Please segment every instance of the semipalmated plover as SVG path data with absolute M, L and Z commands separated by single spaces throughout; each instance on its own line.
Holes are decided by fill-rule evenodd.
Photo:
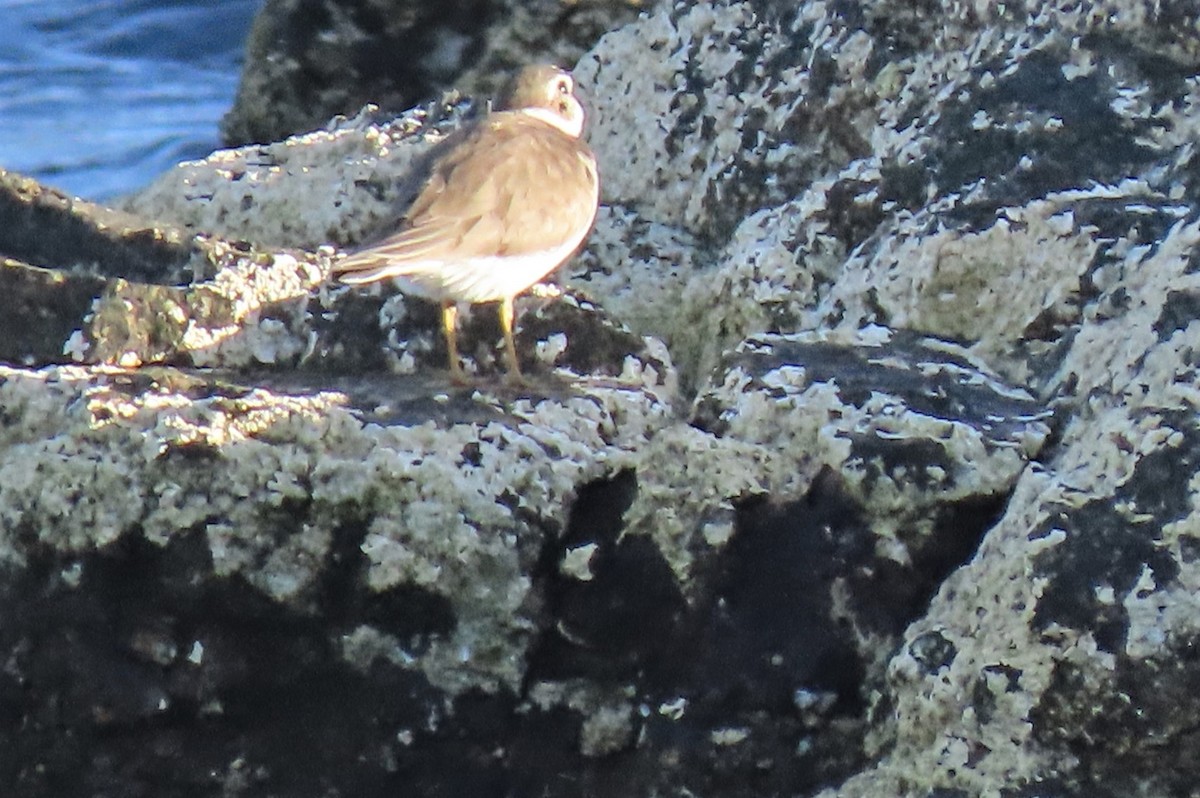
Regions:
M 514 298 L 567 260 L 579 248 L 594 223 L 599 200 L 599 181 L 595 156 L 581 137 L 585 113 L 575 94 L 572 76 L 556 67 L 541 65 L 522 68 L 501 92 L 493 111 L 437 144 L 413 176 L 419 186 L 396 231 L 350 254 L 333 267 L 342 283 L 357 284 L 397 277 L 403 290 L 440 302 L 453 379 L 464 380 L 457 353 L 456 326 L 458 304 L 498 301 L 510 377 L 521 378 L 513 337 Z

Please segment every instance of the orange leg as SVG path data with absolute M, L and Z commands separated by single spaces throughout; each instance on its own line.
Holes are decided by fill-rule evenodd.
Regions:
M 442 306 L 442 325 L 448 348 L 449 358 L 449 365 L 452 381 L 459 384 L 464 383 L 466 379 L 460 364 L 457 346 L 457 319 L 458 311 L 457 304 L 452 301 L 443 301 Z
M 514 310 L 514 298 L 509 296 L 502 299 L 499 308 L 499 318 L 505 340 L 506 356 L 509 372 L 509 379 L 516 382 L 523 380 L 518 361 L 513 334 Z

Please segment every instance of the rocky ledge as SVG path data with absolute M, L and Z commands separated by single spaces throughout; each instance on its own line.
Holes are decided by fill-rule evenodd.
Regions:
M 589 103 L 606 202 L 585 252 L 551 285 L 522 300 L 518 340 L 530 383 L 506 388 L 498 379 L 499 332 L 489 308 L 474 312 L 463 337 L 475 385 L 448 384 L 434 309 L 389 291 L 348 291 L 327 282 L 331 254 L 394 215 L 396 178 L 422 149 L 474 108 L 454 96 L 393 119 L 368 111 L 313 133 L 184 164 L 116 211 L 69 199 L 14 175 L 0 175 L 0 360 L 0 778 L 13 796 L 85 795 L 1002 796 L 1189 796 L 1199 778 L 1200 522 L 1194 488 L 1200 474 L 1196 352 L 1200 349 L 1200 17 L 1183 5 L 1111 0 L 1082 5 L 1029 3 L 726 3 L 665 5 L 605 35 L 575 68 Z

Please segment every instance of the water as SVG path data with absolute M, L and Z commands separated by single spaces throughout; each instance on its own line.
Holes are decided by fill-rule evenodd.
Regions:
M 0 0 L 0 167 L 23 173 L 92 201 L 107 199 L 142 187 L 180 160 L 204 157 L 219 146 L 218 122 L 234 101 L 244 41 L 260 0 Z

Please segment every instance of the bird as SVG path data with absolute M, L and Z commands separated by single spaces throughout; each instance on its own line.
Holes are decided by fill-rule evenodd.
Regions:
M 442 324 L 448 350 L 452 381 L 466 383 L 457 350 L 457 319 L 459 303 L 499 302 L 499 319 L 504 338 L 509 380 L 523 381 L 513 337 L 514 298 L 568 260 L 581 246 L 593 226 L 599 205 L 599 176 L 596 157 L 582 137 L 585 115 L 570 72 L 540 63 L 521 68 L 506 83 L 488 113 L 438 143 L 417 166 L 407 182 L 415 198 L 393 229 L 338 261 L 332 269 L 342 284 L 358 285 L 396 277 L 402 291 L 440 302 Z

